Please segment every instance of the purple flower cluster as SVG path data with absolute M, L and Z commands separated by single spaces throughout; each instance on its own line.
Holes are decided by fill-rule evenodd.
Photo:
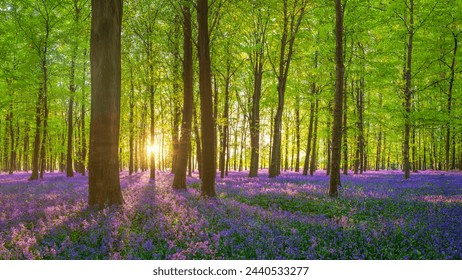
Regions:
M 321 172 L 309 177 L 288 171 L 275 179 L 269 179 L 263 170 L 259 178 L 248 178 L 245 172 L 231 172 L 229 177 L 217 181 L 217 198 L 208 200 L 200 197 L 200 181 L 196 176 L 188 179 L 188 191 L 175 191 L 171 189 L 172 174 L 159 173 L 155 182 L 149 181 L 147 174 L 141 173 L 128 176 L 125 172 L 121 173 L 121 183 L 125 204 L 121 207 L 112 207 L 97 211 L 87 206 L 88 178 L 78 175 L 71 179 L 59 173 L 46 174 L 45 179 L 27 182 L 28 174 L 0 175 L 0 259 L 462 259 L 462 173 L 422 172 L 415 174 L 408 180 L 403 180 L 401 172 L 368 172 L 362 175 L 343 176 L 338 200 L 327 197 L 328 176 Z

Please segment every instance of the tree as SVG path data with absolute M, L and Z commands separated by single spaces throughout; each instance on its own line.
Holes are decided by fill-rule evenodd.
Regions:
M 281 155 L 281 138 L 282 120 L 284 105 L 285 94 L 290 65 L 293 54 L 295 39 L 299 30 L 305 11 L 308 1 L 304 0 L 297 0 L 293 1 L 293 5 L 289 8 L 289 0 L 283 0 L 283 27 L 280 45 L 280 50 L 278 67 L 277 71 L 275 64 L 272 63 L 273 68 L 278 80 L 277 88 L 278 96 L 278 104 L 276 114 L 274 118 L 274 125 L 271 161 L 269 172 L 269 178 L 277 177 L 280 173 Z
M 404 129 L 403 152 L 403 164 L 404 178 L 406 179 L 410 177 L 410 173 L 409 146 L 411 124 L 410 117 L 411 111 L 412 91 L 411 87 L 412 77 L 411 75 L 412 67 L 413 41 L 414 37 L 414 0 L 409 0 L 409 5 L 406 4 L 408 8 L 409 16 L 409 24 L 405 16 L 404 19 L 408 32 L 408 40 L 406 48 L 407 50 L 407 59 L 406 64 L 404 68 L 404 78 L 405 82 L 404 95 L 404 101 L 403 103 L 405 112 L 404 115 Z
M 24 2 L 15 3 L 12 9 L 14 12 L 14 17 L 20 30 L 25 36 L 30 45 L 37 54 L 40 71 L 40 83 L 36 100 L 35 111 L 35 131 L 33 148 L 32 167 L 32 173 L 28 180 L 38 180 L 40 171 L 40 177 L 43 178 L 48 134 L 48 119 L 49 111 L 48 107 L 49 61 L 50 52 L 52 44 L 51 39 L 54 29 L 59 21 L 58 13 L 57 11 L 60 6 L 60 1 L 55 1 L 45 0 L 35 4 Z M 23 18 L 29 15 L 34 18 L 34 22 Z M 31 15 L 40 15 L 35 17 Z
M 260 152 L 260 103 L 262 91 L 262 85 L 265 60 L 265 50 L 267 42 L 267 32 L 270 15 L 269 5 L 265 6 L 262 5 L 262 1 L 255 1 L 252 3 L 255 10 L 256 8 L 256 13 L 252 13 L 253 27 L 249 37 L 252 44 L 252 49 L 249 54 L 253 76 L 253 82 L 252 107 L 250 117 L 250 129 L 251 153 L 249 177 L 257 177 L 259 164 Z
M 89 206 L 103 207 L 107 205 L 119 205 L 124 203 L 120 187 L 119 172 L 119 161 L 118 157 L 119 147 L 120 111 L 121 75 L 121 36 L 122 0 L 92 0 L 91 43 L 90 51 L 91 67 L 91 80 L 92 84 L 91 97 L 90 145 L 89 162 Z
M 72 4 L 74 9 L 74 19 L 72 31 L 73 40 L 72 44 L 71 65 L 69 77 L 69 86 L 70 94 L 68 112 L 68 122 L 67 145 L 66 172 L 66 177 L 74 177 L 73 164 L 73 153 L 74 113 L 74 101 L 76 90 L 75 76 L 76 66 L 76 62 L 78 51 L 78 28 L 80 28 L 79 24 L 81 19 L 81 8 L 79 0 L 73 0 Z
M 198 35 L 199 76 L 199 80 L 201 119 L 202 165 L 202 195 L 206 197 L 216 197 L 215 188 L 216 166 L 216 146 L 215 127 L 213 115 L 212 89 L 211 80 L 210 52 L 209 43 L 208 10 L 208 0 L 197 0 L 197 7 Z
M 183 84 L 184 88 L 183 115 L 180 140 L 178 144 L 178 153 L 176 161 L 176 168 L 173 183 L 173 188 L 178 189 L 186 189 L 186 172 L 191 144 L 191 133 L 193 109 L 194 98 L 193 87 L 193 53 L 192 34 L 191 13 L 190 8 L 191 2 L 188 1 L 183 4 L 183 64 Z
M 336 16 L 335 27 L 335 32 L 336 50 L 335 54 L 336 62 L 336 77 L 335 84 L 334 107 L 333 117 L 332 136 L 331 166 L 330 171 L 329 196 L 334 197 L 338 196 L 338 186 L 341 184 L 340 179 L 340 171 L 342 128 L 343 87 L 344 80 L 343 41 L 343 8 L 341 4 L 341 0 L 335 0 L 335 12 Z

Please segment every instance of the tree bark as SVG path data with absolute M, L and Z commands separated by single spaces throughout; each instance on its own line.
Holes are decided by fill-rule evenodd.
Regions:
M 154 105 L 155 90 L 153 82 L 153 77 L 154 73 L 153 66 L 154 65 L 150 64 L 149 69 L 150 82 L 149 89 L 149 97 L 150 119 L 150 137 L 151 153 L 149 154 L 150 162 L 149 166 L 150 172 L 150 179 L 154 180 L 156 176 L 156 166 L 154 149 L 153 148 L 155 144 L 155 103 Z
M 134 109 L 135 105 L 134 98 L 134 91 L 135 93 L 134 87 L 133 66 L 131 62 L 130 64 L 130 83 L 129 104 L 129 175 L 132 175 L 134 171 Z
M 404 107 L 405 111 L 404 116 L 405 121 L 404 128 L 403 155 L 403 164 L 404 178 L 406 179 L 410 178 L 410 164 L 409 153 L 410 149 L 409 145 L 411 124 L 410 117 L 411 111 L 412 91 L 411 86 L 412 78 L 411 74 L 412 66 L 412 58 L 414 30 L 414 0 L 409 0 L 409 18 L 408 32 L 407 55 L 407 61 L 405 69 L 405 78 L 404 101 Z
M 123 205 L 123 199 L 120 187 L 119 172 L 119 161 L 118 157 L 119 147 L 120 113 L 121 73 L 121 34 L 122 0 L 92 0 L 92 21 L 90 50 L 91 62 L 91 75 L 92 87 L 91 102 L 90 143 L 89 172 L 89 205 L 100 208 L 110 205 Z
M 310 160 L 311 148 L 312 139 L 313 129 L 314 117 L 315 107 L 315 103 L 316 102 L 312 101 L 310 107 L 310 115 L 308 133 L 307 146 L 306 150 L 306 154 L 304 162 L 303 176 L 308 174 Z
M 448 121 L 446 125 L 446 144 L 445 148 L 446 156 L 446 172 L 450 169 L 455 169 L 455 137 L 453 137 L 452 163 L 450 166 L 450 146 L 451 130 L 452 110 L 453 88 L 455 79 L 456 67 L 456 62 L 458 43 L 458 35 L 461 34 L 460 32 L 456 34 L 457 33 L 452 32 L 454 43 L 452 61 L 450 67 L 450 77 L 448 90 L 447 97 L 447 107 Z
M 191 144 L 191 132 L 193 109 L 194 96 L 193 87 L 193 55 L 191 11 L 190 13 L 189 1 L 183 5 L 183 51 L 184 55 L 183 62 L 183 81 L 184 89 L 183 114 L 180 140 L 178 144 L 178 153 L 175 166 L 176 166 L 175 174 L 173 182 L 173 189 L 186 189 L 186 174 Z
M 213 115 L 212 84 L 211 86 L 211 68 L 209 42 L 208 13 L 208 0 L 198 0 L 197 7 L 198 35 L 199 71 L 200 104 L 201 112 L 202 159 L 202 165 L 203 169 L 202 176 L 202 186 L 201 190 L 204 197 L 215 197 L 216 195 L 215 187 L 216 165 L 215 159 L 216 159 L 215 145 L 216 140 L 215 127 Z
M 347 77 L 344 78 L 343 107 L 343 122 L 342 126 L 343 140 L 343 145 L 342 149 L 343 153 L 343 159 L 342 157 L 343 163 L 343 173 L 344 175 L 348 175 L 348 167 L 349 169 L 348 162 L 348 141 L 347 134 L 348 130 L 347 113 L 348 106 L 346 89 L 347 87 Z
M 313 133 L 313 137 L 312 154 L 310 162 L 310 176 L 314 176 L 313 175 L 316 170 L 317 144 L 318 127 L 319 113 L 318 115 L 319 109 L 319 101 L 317 97 L 316 96 L 315 107 L 315 115 Z
M 220 151 L 219 162 L 220 178 L 224 178 L 225 172 L 226 151 L 229 145 L 228 141 L 229 129 L 229 98 L 230 72 L 230 67 L 228 59 L 227 72 L 225 78 L 225 100 L 223 116 L 223 122 L 224 122 L 221 126 L 222 131 L 220 136 L 221 140 Z
M 69 84 L 70 94 L 68 112 L 68 123 L 67 144 L 66 167 L 66 177 L 74 177 L 73 162 L 73 132 L 74 128 L 73 124 L 74 106 L 74 99 L 76 90 L 75 79 L 75 62 L 77 54 L 77 47 L 75 47 L 73 51 L 71 62 L 70 75 L 70 82 Z
M 295 155 L 295 172 L 299 173 L 300 169 L 300 143 L 301 145 L 300 128 L 301 123 L 300 114 L 300 97 L 298 94 L 296 97 L 295 120 L 296 124 L 295 129 L 295 138 L 296 145 L 295 150 L 296 148 Z
M 342 128 L 342 113 L 344 74 L 343 49 L 343 11 L 341 3 L 341 0 L 335 0 L 336 22 L 335 27 L 336 49 L 336 79 L 335 86 L 334 109 L 333 117 L 332 138 L 332 146 L 330 178 L 328 195 L 332 197 L 338 196 L 338 186 L 341 185 L 340 178 L 340 162 L 341 150 Z
M 9 111 L 7 115 L 7 120 L 9 129 L 10 147 L 10 153 L 8 167 L 8 173 L 13 175 L 13 171 L 15 170 L 15 160 L 16 156 L 15 147 L 15 142 L 13 120 L 14 115 L 13 110 L 14 106 L 13 103 L 13 92 L 12 94 L 11 89 L 10 84 L 8 87 L 10 91 Z

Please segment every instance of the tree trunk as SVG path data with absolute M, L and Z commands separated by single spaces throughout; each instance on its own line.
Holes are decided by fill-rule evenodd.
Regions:
M 13 113 L 13 106 L 14 108 L 13 101 L 13 94 L 14 93 L 10 92 L 9 111 L 7 115 L 8 116 L 7 120 L 8 120 L 9 131 L 10 145 L 10 154 L 8 168 L 8 173 L 13 175 L 13 171 L 15 170 L 15 156 L 16 158 L 15 149 L 15 140 L 14 136 L 13 119 L 14 114 Z M 10 86 L 9 85 L 9 90 L 12 90 Z
M 364 121 L 363 117 L 364 105 L 364 79 L 362 76 L 359 81 L 359 85 L 357 88 L 357 97 L 356 95 L 357 101 L 356 103 L 357 107 L 358 119 L 357 123 L 358 135 L 357 140 L 358 138 L 357 145 L 358 165 L 360 174 L 362 174 L 364 170 Z
M 85 118 L 86 114 L 86 108 L 85 104 L 86 100 L 85 88 L 86 87 L 82 86 L 82 88 L 81 95 L 82 93 L 81 102 L 81 107 L 80 116 L 81 120 L 80 124 L 81 126 L 80 130 L 81 138 L 80 156 L 81 172 L 82 176 L 85 176 L 86 170 L 87 145 L 86 140 Z M 82 85 L 83 85 L 85 84 L 86 80 L 86 63 L 84 63 L 83 68 L 83 74 Z M 85 59 L 87 56 L 87 49 L 84 49 L 83 55 Z
M 290 13 L 288 10 L 288 1 L 284 0 L 284 13 L 283 30 L 281 39 L 278 70 L 276 74 L 278 78 L 277 93 L 278 91 L 278 105 L 274 119 L 274 126 L 271 159 L 269 170 L 269 177 L 274 178 L 280 174 L 281 166 L 281 140 L 282 118 L 284 107 L 284 103 L 286 86 L 291 60 L 293 53 L 293 48 L 296 36 L 298 32 L 305 10 L 307 3 L 306 1 L 301 1 L 300 7 L 294 7 Z M 294 3 L 295 6 L 298 3 Z
M 29 133 L 30 129 L 28 123 L 25 123 L 24 133 L 23 146 L 23 152 L 24 154 L 22 164 L 23 162 L 23 171 L 27 171 L 30 170 L 29 159 Z
M 379 128 L 377 139 L 376 159 L 375 170 L 378 171 L 384 167 L 382 166 L 381 165 L 382 147 L 382 125 L 380 122 L 378 130 Z M 381 93 L 379 93 L 379 103 L 380 109 L 382 109 L 383 103 L 383 98 Z
M 344 175 L 348 175 L 348 170 L 349 166 L 348 161 L 348 140 L 347 136 L 348 128 L 347 117 L 348 107 L 346 88 L 347 90 L 347 78 L 346 76 L 344 80 L 343 105 L 343 122 L 342 126 L 343 140 L 343 145 L 342 149 L 343 153 L 343 159 L 342 157 L 343 163 L 343 173 Z
M 310 174 L 312 177 L 315 171 L 316 171 L 317 151 L 317 135 L 318 125 L 319 113 L 318 115 L 319 107 L 319 101 L 317 97 L 316 96 L 315 107 L 315 116 L 313 132 L 313 139 L 312 154 L 310 164 Z
M 201 114 L 202 157 L 203 172 L 202 177 L 202 195 L 206 197 L 216 197 L 215 187 L 216 165 L 215 159 L 216 155 L 215 150 L 216 146 L 215 127 L 213 116 L 213 104 L 212 97 L 211 74 L 210 54 L 209 45 L 208 11 L 208 0 L 198 0 L 197 7 L 198 33 L 199 73 L 200 102 Z
M 450 75 L 449 86 L 447 96 L 447 107 L 448 121 L 446 125 L 446 145 L 445 149 L 446 153 L 446 171 L 450 170 L 450 143 L 451 131 L 452 109 L 453 87 L 454 85 L 456 69 L 456 59 L 458 44 L 458 35 L 462 33 L 455 34 L 456 33 L 452 32 L 454 43 L 452 61 L 450 67 Z M 452 159 L 451 169 L 455 169 L 455 139 L 453 136 L 453 144 Z
M 220 178 L 224 178 L 225 172 L 225 162 L 226 150 L 229 144 L 227 140 L 228 140 L 229 130 L 229 95 L 230 73 L 230 67 L 228 63 L 226 78 L 225 76 L 225 100 L 223 116 L 222 118 L 224 123 L 221 126 L 222 131 L 221 134 L 221 140 L 219 162 Z
M 194 97 L 193 86 L 193 56 L 192 33 L 192 28 L 190 6 L 189 8 L 190 3 L 186 2 L 183 6 L 183 51 L 184 55 L 183 62 L 183 77 L 184 93 L 183 116 L 181 130 L 181 137 L 178 146 L 178 153 L 175 166 L 176 166 L 175 174 L 173 182 L 173 189 L 186 189 L 186 174 L 188 162 L 188 155 L 190 154 L 191 140 L 191 129 Z
M 296 144 L 295 159 L 295 172 L 299 172 L 300 170 L 300 143 L 301 145 L 300 128 L 301 123 L 300 114 L 300 97 L 298 94 L 296 97 L 295 120 L 295 140 Z
M 410 171 L 409 146 L 410 136 L 411 122 L 410 118 L 411 110 L 412 93 L 411 84 L 412 78 L 411 74 L 412 66 L 412 52 L 413 48 L 414 26 L 414 0 L 409 0 L 409 16 L 410 18 L 408 28 L 408 32 L 407 57 L 407 61 L 405 69 L 405 78 L 404 101 L 404 106 L 405 112 L 404 116 L 405 120 L 404 129 L 403 154 L 403 164 L 404 178 L 407 179 L 410 177 Z
M 284 171 L 287 171 L 288 167 L 288 163 L 289 151 L 288 146 L 289 148 L 289 123 L 286 115 L 286 119 L 287 125 L 286 123 L 285 139 L 285 143 L 284 167 Z
M 253 66 L 253 76 L 254 80 L 252 100 L 252 111 L 250 121 L 251 154 L 251 159 L 249 177 L 257 177 L 258 173 L 260 148 L 260 103 L 262 88 L 263 69 L 264 59 L 264 47 L 266 43 L 266 26 L 265 26 L 261 35 L 261 38 L 256 41 L 261 42 L 261 46 L 259 46 L 259 50 L 254 52 L 255 60 L 252 66 Z
M 257 11 L 257 18 L 253 21 L 257 24 L 252 34 L 254 42 L 255 49 L 250 56 L 250 61 L 252 65 L 253 83 L 252 108 L 250 118 L 250 127 L 251 155 L 250 164 L 249 177 L 257 177 L 260 160 L 260 103 L 262 90 L 263 70 L 265 59 L 265 49 L 267 41 L 266 37 L 268 24 L 270 18 L 269 13 L 270 9 L 266 7 L 266 14 L 261 13 L 265 10 L 259 7 L 254 7 Z
M 101 208 L 110 205 L 123 205 L 123 199 L 120 187 L 119 172 L 119 161 L 118 157 L 119 147 L 120 113 L 121 73 L 121 34 L 122 0 L 92 0 L 92 21 L 90 50 L 91 50 L 91 81 L 92 87 L 91 106 L 90 141 L 89 174 L 89 205 Z
M 154 145 L 155 147 L 155 110 L 154 106 L 155 106 L 154 102 L 155 92 L 153 81 L 154 69 L 153 71 L 153 67 L 152 63 L 149 67 L 149 74 L 150 78 L 149 93 L 150 121 L 150 137 L 151 153 L 149 154 L 150 162 L 149 166 L 150 172 L 150 179 L 154 180 L 155 178 L 156 167 L 155 160 Z
M 202 164 L 202 146 L 199 129 L 197 117 L 196 113 L 196 109 L 193 105 L 193 115 L 194 127 L 194 131 L 196 147 L 196 153 L 198 168 L 199 178 L 202 178 L 203 171 Z
M 335 0 L 336 20 L 335 28 L 336 48 L 336 79 L 335 86 L 334 109 L 333 117 L 332 136 L 331 170 L 330 171 L 329 196 L 334 197 L 338 196 L 338 186 L 341 185 L 340 178 L 340 162 L 341 150 L 342 128 L 343 87 L 344 81 L 343 42 L 343 11 L 341 3 L 341 0 Z
M 178 55 L 174 64 L 174 73 L 173 90 L 174 94 L 173 101 L 173 116 L 171 142 L 172 140 L 171 165 L 171 173 L 176 172 L 179 152 L 180 130 L 181 113 L 180 102 L 178 93 L 180 92 L 181 88 L 179 84 L 180 74 L 181 69 L 180 63 L 181 59 Z M 178 32 L 180 31 L 178 28 Z
M 33 151 L 32 160 L 32 172 L 30 178 L 29 176 L 29 181 L 38 179 L 39 160 L 40 140 L 40 134 L 42 122 L 42 109 L 43 89 L 43 85 L 39 90 L 38 97 L 36 103 L 35 122 L 36 126 L 35 131 Z
M 66 177 L 74 177 L 73 162 L 73 120 L 74 98 L 76 90 L 75 79 L 75 62 L 77 54 L 77 50 L 76 47 L 73 51 L 71 62 L 70 77 L 70 82 L 69 84 L 70 94 L 68 112 L 68 121 L 67 144 L 66 168 Z
M 47 74 L 47 70 L 45 70 L 44 73 L 44 85 L 43 108 L 43 130 L 41 146 L 40 153 L 40 178 L 43 178 L 44 173 L 46 168 L 46 155 L 48 132 L 48 118 L 49 112 L 48 107 L 47 86 L 47 82 L 48 78 Z
M 315 107 L 315 103 L 316 102 L 312 101 L 310 107 L 310 115 L 308 133 L 307 146 L 306 150 L 306 154 L 304 162 L 303 176 L 308 174 L 310 159 L 311 150 L 311 146 L 313 130 L 314 117 Z
M 134 109 L 135 105 L 134 98 L 134 91 L 135 93 L 134 87 L 133 66 L 130 62 L 130 79 L 129 112 L 129 175 L 132 175 L 134 171 Z

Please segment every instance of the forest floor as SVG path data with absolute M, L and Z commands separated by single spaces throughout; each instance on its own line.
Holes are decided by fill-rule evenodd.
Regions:
M 129 176 L 125 172 L 121 173 L 121 182 L 125 205 L 97 211 L 87 206 L 88 178 L 77 174 L 75 178 L 67 178 L 61 173 L 46 173 L 44 179 L 32 182 L 27 181 L 29 174 L 19 173 L 12 175 L 0 174 L 0 259 L 462 259 L 462 174 L 426 171 L 413 174 L 405 181 L 400 171 L 367 172 L 363 175 L 342 176 L 343 187 L 339 189 L 340 198 L 334 199 L 327 197 L 328 176 L 321 172 L 309 177 L 288 171 L 275 179 L 269 179 L 263 170 L 258 178 L 248 178 L 245 172 L 230 172 L 229 177 L 217 180 L 217 198 L 208 200 L 200 197 L 200 183 L 196 177 L 188 178 L 188 191 L 178 192 L 171 189 L 172 174 L 158 172 L 156 182 L 149 181 L 147 173 L 139 173 Z

